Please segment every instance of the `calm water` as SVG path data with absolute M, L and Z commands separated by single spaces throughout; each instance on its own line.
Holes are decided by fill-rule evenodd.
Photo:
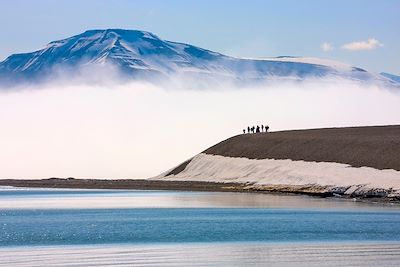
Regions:
M 347 201 L 295 196 L 285 196 L 258 194 L 160 191 L 73 190 L 0 188 L 0 265 L 8 266 L 79 265 L 151 265 L 252 265 L 275 264 L 280 265 L 329 266 L 358 265 L 360 258 L 370 258 L 366 265 L 380 262 L 380 266 L 395 266 L 400 264 L 400 210 L 398 206 L 376 205 Z

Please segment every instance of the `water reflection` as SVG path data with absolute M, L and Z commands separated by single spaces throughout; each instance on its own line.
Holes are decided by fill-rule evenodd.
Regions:
M 133 246 L 129 245 L 99 246 L 69 246 L 22 248 L 12 248 L 0 249 L 0 255 L 2 259 L 0 266 L 126 266 L 297 266 L 369 266 L 398 266 L 400 259 L 400 244 L 321 244 L 241 244 L 210 244 L 158 245 L 147 245 Z
M 165 191 L 123 190 L 90 190 L 68 189 L 30 189 L 0 188 L 0 209 L 34 209 L 41 208 L 53 209 L 112 208 L 276 208 L 307 209 L 368 210 L 400 210 L 400 206 L 394 205 L 373 204 L 332 198 L 328 199 L 304 196 L 275 194 L 247 193 L 209 192 Z

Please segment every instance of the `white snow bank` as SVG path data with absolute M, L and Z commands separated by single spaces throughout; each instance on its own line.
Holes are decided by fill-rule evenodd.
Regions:
M 353 67 L 351 65 L 337 61 L 333 60 L 316 58 L 310 57 L 277 57 L 273 58 L 264 58 L 267 60 L 285 62 L 292 62 L 303 63 L 320 65 L 327 66 L 333 68 L 337 70 L 346 71 L 351 71 Z
M 223 182 L 250 183 L 255 183 L 255 185 L 290 185 L 294 186 L 311 185 L 339 187 L 352 187 L 348 193 L 360 188 L 366 189 L 380 189 L 397 191 L 400 194 L 400 171 L 392 170 L 380 170 L 369 167 L 356 168 L 346 164 L 326 162 L 312 162 L 287 160 L 263 159 L 259 160 L 255 159 L 226 157 L 217 155 L 212 155 L 201 153 L 194 157 L 184 170 L 176 175 L 171 175 L 166 177 L 162 174 L 155 178 L 160 179 L 194 181 Z

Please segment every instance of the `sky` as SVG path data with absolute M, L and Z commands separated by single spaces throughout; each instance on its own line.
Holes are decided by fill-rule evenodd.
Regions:
M 49 42 L 78 34 L 89 29 L 118 28 L 144 30 L 152 32 L 163 39 L 193 44 L 205 48 L 233 56 L 259 58 L 287 55 L 325 58 L 337 60 L 375 72 L 387 72 L 400 75 L 400 0 L 338 0 L 334 1 L 322 0 L 282 0 L 278 1 L 258 0 L 247 1 L 233 0 L 205 0 L 201 1 L 187 0 L 138 0 L 134 1 L 122 0 L 113 1 L 97 0 L 70 0 L 66 1 L 38 0 L 1 0 L 0 5 L 0 31 L 2 36 L 0 44 L 0 60 L 4 60 L 9 54 L 34 51 L 41 48 Z

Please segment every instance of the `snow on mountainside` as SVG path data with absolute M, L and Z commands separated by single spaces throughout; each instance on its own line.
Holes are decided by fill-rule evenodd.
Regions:
M 394 75 L 389 73 L 381 72 L 383 73 L 379 73 L 383 76 L 387 78 L 388 78 L 394 82 L 399 83 L 400 83 L 400 76 Z
M 15 54 L 10 56 L 0 64 L 0 81 L 12 83 L 19 81 L 28 81 L 32 82 L 50 79 L 56 73 L 67 71 L 68 75 L 72 76 L 80 70 L 110 65 L 115 67 L 122 76 L 129 79 L 141 79 L 154 81 L 176 77 L 210 78 L 214 80 L 231 80 L 240 82 L 261 81 L 272 79 L 300 79 L 314 77 L 339 77 L 354 80 L 390 83 L 390 79 L 377 74 L 370 73 L 362 69 L 340 64 L 331 64 L 321 60 L 290 57 L 283 57 L 264 59 L 255 59 L 235 58 L 187 44 L 162 40 L 157 36 L 149 32 L 133 30 L 109 29 L 105 30 L 90 30 L 78 35 L 65 39 L 49 43 L 45 48 L 31 53 Z
M 355 68 L 350 65 L 340 62 L 332 60 L 308 57 L 301 57 L 285 56 L 281 56 L 279 57 L 269 58 L 265 58 L 266 60 L 270 60 L 286 62 L 299 62 L 303 63 L 320 65 L 327 66 L 331 67 L 339 71 L 351 71 Z M 355 69 L 358 70 L 363 71 L 365 70 L 359 69 Z

